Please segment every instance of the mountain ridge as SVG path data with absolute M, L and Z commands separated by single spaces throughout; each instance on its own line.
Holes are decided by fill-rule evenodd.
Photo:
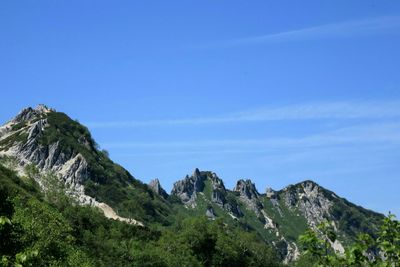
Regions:
M 123 197 L 119 192 L 120 188 L 128 190 L 134 185 L 136 189 L 150 195 L 150 191 L 146 185 L 137 180 L 124 169 L 113 162 L 99 150 L 98 146 L 92 138 L 87 128 L 72 120 L 66 115 L 42 105 L 34 109 L 30 107 L 22 110 L 16 117 L 0 127 L 0 155 L 14 158 L 17 162 L 16 166 L 19 172 L 23 172 L 25 166 L 32 164 L 42 172 L 55 172 L 67 186 L 69 193 L 75 197 L 80 203 L 99 207 L 110 211 L 110 206 L 116 208 Z M 107 192 L 103 192 L 104 185 L 108 185 Z M 36 181 L 40 183 L 40 179 Z
M 138 225 L 160 224 L 166 226 L 173 224 L 180 218 L 195 216 L 205 216 L 211 220 L 221 218 L 224 222 L 244 231 L 254 232 L 265 242 L 277 248 L 282 259 L 286 262 L 294 261 L 299 256 L 298 236 L 309 227 L 316 229 L 317 225 L 326 220 L 330 221 L 338 234 L 338 242 L 332 245 L 339 253 L 343 253 L 345 245 L 356 237 L 359 232 L 373 233 L 376 227 L 376 222 L 384 216 L 356 205 L 340 197 L 311 180 L 307 180 L 287 186 L 279 190 L 268 188 L 261 194 L 250 179 L 239 179 L 232 190 L 226 188 L 223 180 L 214 172 L 195 169 L 193 173 L 174 183 L 170 194 L 166 193 L 157 178 L 147 185 L 134 177 L 121 166 L 113 162 L 104 151 L 101 151 L 86 127 L 62 113 L 43 105 L 37 107 L 24 109 L 14 118 L 0 127 L 0 163 L 7 164 L 20 173 L 24 173 L 26 168 L 32 165 L 42 174 L 50 172 L 56 175 L 66 186 L 67 192 L 82 204 L 100 208 L 108 218 L 115 219 Z M 40 186 L 44 186 L 41 176 L 37 175 L 35 179 Z

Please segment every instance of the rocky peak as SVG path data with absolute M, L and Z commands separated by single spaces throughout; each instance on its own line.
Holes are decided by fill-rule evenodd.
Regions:
M 51 126 L 48 122 L 49 113 L 56 111 L 44 105 L 39 105 L 35 108 L 29 107 L 24 109 L 13 119 L 0 128 L 0 155 L 8 156 L 16 159 L 18 163 L 18 170 L 23 171 L 26 165 L 34 164 L 41 172 L 52 172 L 58 175 L 60 179 L 66 184 L 68 188 L 80 197 L 84 197 L 84 189 L 82 183 L 88 176 L 88 164 L 86 160 L 78 151 L 66 150 L 60 142 L 60 138 L 56 138 L 51 142 L 44 142 L 42 137 L 45 137 L 47 132 Z M 77 139 L 75 143 L 80 143 Z M 61 135 L 66 133 L 59 133 Z
M 223 181 L 214 173 L 212 173 L 210 178 L 212 187 L 212 190 L 211 201 L 222 207 L 223 207 L 226 202 L 226 190 Z
M 11 122 L 15 123 L 28 122 L 39 117 L 40 115 L 51 112 L 56 110 L 49 108 L 46 106 L 42 104 L 40 104 L 35 108 L 29 107 L 25 108 L 18 113 L 18 114 Z
M 306 180 L 304 181 L 299 183 L 294 186 L 300 186 L 304 188 L 304 187 L 313 188 L 318 188 L 320 187 L 319 184 L 318 184 L 315 182 L 311 180 Z
M 271 188 L 269 187 L 267 188 L 266 189 L 266 197 L 270 199 L 276 199 L 277 197 L 277 192 Z
M 201 175 L 201 173 L 199 169 L 197 168 L 195 168 L 195 169 L 192 176 L 196 178 L 199 178 Z
M 225 190 L 225 187 L 222 179 L 219 178 L 216 173 L 212 172 L 214 173 L 211 173 L 210 179 L 212 183 L 214 189 L 215 188 L 220 188 L 224 190 Z
M 200 171 L 196 168 L 191 176 L 187 175 L 184 179 L 175 183 L 172 190 L 171 194 L 179 197 L 184 204 L 193 208 L 197 205 L 196 201 L 198 196 L 197 193 L 205 191 L 204 190 L 206 180 L 210 183 L 211 189 L 211 196 L 204 196 L 210 198 L 209 201 L 216 204 L 221 208 L 229 212 L 232 216 L 239 217 L 244 216 L 240 209 L 236 201 L 228 201 L 227 196 L 228 193 L 226 189 L 222 180 L 218 177 L 216 173 L 207 171 Z M 211 211 L 207 212 L 210 216 Z
M 23 122 L 31 120 L 32 118 L 36 116 L 36 112 L 30 107 L 29 107 L 20 111 L 17 115 L 12 121 L 19 123 L 19 122 Z
M 180 198 L 185 205 L 189 205 L 195 208 L 196 204 L 197 193 L 202 191 L 204 187 L 204 182 L 207 178 L 207 174 L 201 172 L 196 168 L 191 176 L 186 175 L 186 177 L 182 180 L 175 182 L 172 189 L 171 194 L 176 196 Z
M 15 140 L 24 141 L 26 136 L 28 137 L 27 143 L 32 140 L 44 130 L 44 128 L 47 124 L 47 118 L 41 116 L 41 110 L 37 110 L 29 107 L 22 110 L 11 120 L 6 123 L 0 127 L 0 140 L 4 140 L 0 146 L 0 151 L 11 148 L 15 142 Z
M 241 201 L 246 204 L 246 206 L 257 214 L 257 216 L 262 217 L 262 215 L 261 211 L 263 207 L 262 204 L 259 199 L 259 194 L 256 188 L 254 182 L 253 184 L 251 180 L 246 180 L 240 179 L 237 183 L 233 191 L 238 193 Z
M 307 180 L 302 182 L 295 185 L 291 185 L 287 187 L 282 190 L 283 194 L 283 198 L 286 206 L 290 209 L 298 209 L 304 216 L 307 220 L 309 225 L 314 226 L 320 223 L 326 218 L 330 218 L 330 209 L 333 204 L 330 197 L 327 197 L 327 190 L 323 188 L 316 183 L 310 180 Z M 335 197 L 333 194 L 330 196 Z
M 39 106 L 38 104 L 34 110 L 38 112 L 39 113 L 44 113 L 55 112 L 56 110 L 52 108 L 50 108 L 47 106 L 43 104 L 39 104 Z
M 159 179 L 156 178 L 156 179 L 151 180 L 149 184 L 148 184 L 151 189 L 157 194 L 164 198 L 167 198 L 168 196 L 168 195 L 164 189 L 162 187 L 160 183 Z
M 24 175 L 26 171 L 26 165 L 33 165 L 39 172 L 34 178 L 43 189 L 45 189 L 45 184 L 42 180 L 44 175 L 51 173 L 55 175 L 66 185 L 65 189 L 67 193 L 73 197 L 81 204 L 86 204 L 96 206 L 102 209 L 105 213 L 106 217 L 111 217 L 105 212 L 111 208 L 105 204 L 97 201 L 95 197 L 87 195 L 85 191 L 85 183 L 87 179 L 96 179 L 97 183 L 100 179 L 97 178 L 107 179 L 104 169 L 105 161 L 108 165 L 113 164 L 109 159 L 103 157 L 99 160 L 99 152 L 93 144 L 90 134 L 86 128 L 70 118 L 65 113 L 59 113 L 52 109 L 44 105 L 39 105 L 35 108 L 29 107 L 24 109 L 13 119 L 0 127 L 0 157 L 9 158 L 13 158 L 13 169 Z M 115 171 L 121 177 L 125 177 L 127 182 L 130 177 L 125 172 Z
M 241 180 L 238 181 L 233 191 L 240 193 L 241 196 L 248 199 L 257 199 L 259 195 L 254 183 L 252 183 L 252 181 L 248 179 L 246 180 L 241 179 Z

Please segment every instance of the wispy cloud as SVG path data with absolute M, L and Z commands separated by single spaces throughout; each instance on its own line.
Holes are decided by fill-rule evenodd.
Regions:
M 235 46 L 255 44 L 282 42 L 304 41 L 334 38 L 343 38 L 382 33 L 398 33 L 398 29 L 400 28 L 400 16 L 387 16 L 383 17 L 372 18 L 348 21 L 321 25 L 276 33 L 235 39 L 226 41 L 207 44 L 206 47 L 231 46 Z
M 155 126 L 199 125 L 231 123 L 257 122 L 262 121 L 297 120 L 330 119 L 368 119 L 391 118 L 400 118 L 400 101 L 394 101 L 358 102 L 335 102 L 299 104 L 295 105 L 290 105 L 279 107 L 266 107 L 250 110 L 243 111 L 222 115 L 218 115 L 210 117 L 202 117 L 153 120 L 107 121 L 109 122 L 91 122 L 85 123 L 91 128 L 129 128 Z
M 126 149 L 128 148 L 145 149 L 149 153 L 154 153 L 148 150 L 155 149 L 157 153 L 170 153 L 179 154 L 186 153 L 211 154 L 220 152 L 221 153 L 252 153 L 272 151 L 278 151 L 281 149 L 305 149 L 323 147 L 336 147 L 342 145 L 349 146 L 371 144 L 376 144 L 382 147 L 388 146 L 393 149 L 393 145 L 400 146 L 400 123 L 392 122 L 394 123 L 373 123 L 341 128 L 333 131 L 296 138 L 276 138 L 254 139 L 237 139 L 209 140 L 197 140 L 181 142 L 117 142 L 101 144 L 108 149 L 122 148 Z

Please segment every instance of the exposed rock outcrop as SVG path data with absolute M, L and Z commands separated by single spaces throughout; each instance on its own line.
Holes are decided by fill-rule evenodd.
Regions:
M 187 176 L 182 180 L 175 183 L 171 192 L 171 195 L 174 195 L 181 199 L 184 204 L 189 207 L 194 208 L 197 206 L 197 194 L 203 191 L 205 185 L 205 181 L 208 180 L 211 185 L 211 192 L 210 201 L 215 204 L 229 212 L 232 217 L 240 217 L 244 215 L 236 202 L 232 200 L 230 202 L 227 198 L 228 194 L 223 182 L 215 173 L 211 172 L 201 172 L 196 168 L 192 176 Z
M 90 205 L 100 208 L 108 218 L 117 219 L 131 224 L 144 225 L 133 219 L 127 219 L 119 216 L 114 212 L 112 208 L 105 203 L 99 202 L 94 198 L 85 194 L 84 181 L 89 178 L 89 165 L 87 160 L 79 151 L 67 149 L 58 141 L 47 143 L 43 142 L 44 133 L 51 127 L 48 122 L 46 115 L 56 111 L 43 105 L 39 105 L 35 108 L 24 108 L 16 117 L 0 127 L 0 156 L 6 156 L 13 159 L 16 163 L 15 170 L 24 175 L 25 166 L 34 165 L 42 175 L 49 173 L 55 174 L 66 186 L 66 192 L 77 200 L 81 205 Z M 41 178 L 41 174 L 34 177 L 43 190 L 45 186 Z M 91 143 L 82 136 L 75 142 L 83 144 Z
M 233 191 L 238 193 L 240 199 L 247 207 L 249 209 L 256 213 L 258 217 L 262 217 L 261 211 L 263 208 L 263 206 L 259 199 L 260 194 L 258 192 L 256 188 L 254 183 L 251 182 L 251 180 L 244 180 L 240 179 L 237 183 Z
M 212 207 L 208 207 L 206 211 L 206 214 L 205 214 L 207 218 L 211 219 L 215 219 L 216 217 L 215 213 Z
M 322 222 L 325 219 L 330 218 L 330 209 L 333 204 L 331 200 L 325 196 L 326 190 L 321 189 L 319 185 L 312 181 L 305 181 L 294 186 L 289 186 L 283 189 L 283 193 L 285 204 L 288 208 L 293 209 L 297 208 L 302 214 L 306 219 L 310 226 L 315 226 Z
M 242 217 L 243 215 L 242 211 L 240 209 L 239 204 L 234 201 L 230 200 L 227 198 L 228 194 L 223 182 L 215 173 L 212 173 L 211 177 L 208 178 L 211 180 L 212 190 L 211 201 L 227 211 L 234 217 Z
M 200 173 L 199 169 L 196 168 L 191 176 L 187 176 L 182 180 L 175 182 L 172 189 L 171 194 L 176 196 L 181 199 L 181 200 L 185 205 L 190 206 L 194 208 L 197 204 L 196 201 L 197 197 L 197 193 L 202 191 L 204 187 L 204 182 L 207 177 L 205 173 Z
M 276 194 L 278 193 L 271 188 L 269 186 L 266 190 L 266 197 L 270 199 L 276 199 L 278 195 Z
M 44 172 L 49 171 L 58 174 L 69 188 L 76 193 L 84 194 L 83 181 L 87 178 L 88 168 L 88 164 L 85 158 L 79 152 L 65 152 L 61 147 L 60 143 L 56 142 L 46 145 L 42 145 L 39 141 L 48 124 L 47 119 L 41 117 L 46 113 L 54 111 L 40 104 L 36 109 L 28 108 L 21 111 L 14 119 L 7 123 L 8 131 L 1 131 L 0 140 L 6 140 L 7 136 L 10 141 L 0 146 L 0 155 L 5 155 L 13 157 L 17 159 L 21 168 L 30 164 L 36 166 L 40 171 Z M 13 136 L 27 136 L 21 140 Z M 18 126 L 22 124 L 25 126 Z
M 144 224 L 143 223 L 132 218 L 125 218 L 118 215 L 115 212 L 111 207 L 104 203 L 100 203 L 97 205 L 96 206 L 104 212 L 105 217 L 109 218 L 110 219 L 122 221 L 127 223 L 140 226 L 144 226 Z
M 210 178 L 212 187 L 212 190 L 211 201 L 222 207 L 226 204 L 226 190 L 223 181 L 214 173 L 213 172 Z
M 42 104 L 39 104 L 36 108 L 32 109 L 34 108 L 29 107 L 22 110 L 15 118 L 11 120 L 11 122 L 16 123 L 28 122 L 29 121 L 40 118 L 42 115 L 50 112 L 55 111 L 55 110 L 48 107 Z
M 159 179 L 156 178 L 156 179 L 151 180 L 149 184 L 148 184 L 151 189 L 157 194 L 164 198 L 164 199 L 168 198 L 168 194 L 166 192 L 162 187 L 160 183 Z

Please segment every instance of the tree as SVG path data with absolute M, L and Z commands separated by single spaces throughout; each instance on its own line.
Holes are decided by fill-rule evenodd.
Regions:
M 336 240 L 336 235 L 329 223 L 325 222 L 319 225 L 316 231 L 309 229 L 304 234 L 298 237 L 303 246 L 303 253 L 301 258 L 298 262 L 298 266 L 306 266 L 304 262 L 306 258 L 310 261 L 309 265 L 328 266 L 371 266 L 394 267 L 400 266 L 400 224 L 394 215 L 390 214 L 383 219 L 382 223 L 377 233 L 376 239 L 365 233 L 361 233 L 353 244 L 347 248 L 344 255 L 337 255 L 332 249 L 330 244 Z
M 378 233 L 377 244 L 378 249 L 382 252 L 382 257 L 384 260 L 385 266 L 400 266 L 400 222 L 396 219 L 395 215 L 389 213 L 388 217 L 385 217 Z
M 324 266 L 333 266 L 336 261 L 336 255 L 334 250 L 331 244 L 336 241 L 336 234 L 332 226 L 328 221 L 324 221 L 318 225 L 316 231 L 312 229 L 308 229 L 305 233 L 299 237 L 299 240 L 302 245 L 305 254 L 311 254 L 315 259 L 318 264 Z

